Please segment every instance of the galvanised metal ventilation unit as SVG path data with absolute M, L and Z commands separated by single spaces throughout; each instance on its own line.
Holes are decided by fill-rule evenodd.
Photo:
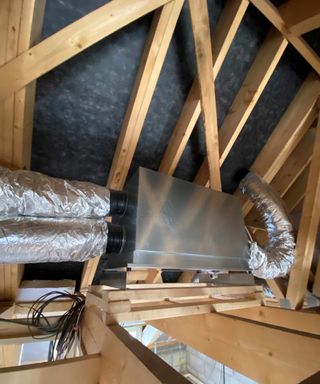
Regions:
M 111 268 L 127 266 L 178 269 L 243 270 L 249 270 L 248 262 L 249 258 L 247 237 L 240 205 L 237 199 L 231 195 L 202 187 L 195 184 L 140 167 L 135 177 L 128 183 L 122 199 L 123 204 L 119 208 L 119 212 L 123 216 L 114 216 L 112 222 L 119 224 L 118 233 L 109 233 L 109 241 L 115 241 L 118 253 L 107 255 L 107 267 Z M 122 239 L 119 243 L 119 234 Z

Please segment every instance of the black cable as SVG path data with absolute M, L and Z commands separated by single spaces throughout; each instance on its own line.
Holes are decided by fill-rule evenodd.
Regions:
M 33 303 L 28 312 L 26 320 L 0 318 L 1 323 L 2 322 L 12 323 L 27 326 L 29 329 L 30 335 L 35 339 L 45 339 L 54 337 L 53 341 L 50 344 L 48 361 L 64 359 L 67 355 L 74 343 L 77 337 L 79 338 L 81 317 L 85 306 L 85 296 L 80 293 L 72 294 L 66 291 L 52 291 L 40 297 Z M 65 299 L 70 300 L 70 308 L 61 316 L 52 322 L 44 313 L 48 312 L 47 307 L 54 302 L 58 302 Z M 42 335 L 35 335 L 34 330 L 35 328 L 41 331 Z
M 48 361 L 64 359 L 67 355 L 74 343 L 80 332 L 80 324 L 81 318 L 85 305 L 85 296 L 80 293 L 72 294 L 66 291 L 52 291 L 40 297 L 33 303 L 28 312 L 27 316 L 27 320 L 9 319 L 0 318 L 1 322 L 13 323 L 21 325 L 28 326 L 30 334 L 34 339 L 44 339 L 55 336 L 53 340 L 50 344 Z M 43 314 L 47 311 L 47 307 L 54 302 L 58 302 L 65 299 L 70 300 L 70 308 L 54 322 L 50 321 L 48 317 Z M 41 331 L 42 335 L 34 335 L 34 329 L 35 328 Z

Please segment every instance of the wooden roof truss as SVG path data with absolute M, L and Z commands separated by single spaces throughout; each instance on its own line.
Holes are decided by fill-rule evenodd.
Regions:
M 219 190 L 221 189 L 220 168 L 235 143 L 279 62 L 288 44 L 292 45 L 310 65 L 312 69 L 310 74 L 283 115 L 266 144 L 252 165 L 251 170 L 257 172 L 280 193 L 291 212 L 302 206 L 302 213 L 297 238 L 297 260 L 290 276 L 288 289 L 284 295 L 293 309 L 301 307 L 307 286 L 319 223 L 320 205 L 320 166 L 319 155 L 320 143 L 319 106 L 318 101 L 320 93 L 320 58 L 301 36 L 305 33 L 320 27 L 320 3 L 316 0 L 305 2 L 290 0 L 277 9 L 269 0 L 228 0 L 210 38 L 207 0 L 189 0 L 189 4 L 198 74 L 194 80 L 158 170 L 171 176 L 175 170 L 196 123 L 201 113 L 204 121 L 207 155 L 193 182 Z M 0 164 L 18 168 L 28 168 L 30 164 L 33 110 L 36 79 L 97 42 L 146 14 L 155 11 L 122 126 L 108 178 L 107 186 L 116 189 L 123 189 L 138 141 L 184 0 L 114 0 L 109 2 L 40 42 L 39 40 L 45 4 L 45 0 L 1 0 L 0 7 L 0 46 Z M 219 130 L 217 120 L 214 83 L 250 2 L 270 21 L 270 30 L 254 60 Z M 22 266 L 10 265 L 0 265 L 0 299 L 13 298 L 20 281 Z M 236 190 L 235 195 L 242 199 L 244 213 L 247 224 L 261 244 L 266 240 L 259 218 L 250 204 Z M 90 285 L 98 264 L 98 257 L 85 263 L 82 281 L 82 287 Z M 320 293 L 320 264 L 314 279 L 314 293 Z M 155 273 L 152 280 L 156 282 L 160 274 Z

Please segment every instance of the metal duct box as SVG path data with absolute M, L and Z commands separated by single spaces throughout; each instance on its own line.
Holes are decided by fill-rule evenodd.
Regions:
M 129 182 L 126 189 L 129 197 L 128 207 L 124 216 L 114 220 L 125 227 L 126 239 L 122 253 L 118 255 L 111 255 L 109 267 L 114 267 L 126 265 L 131 266 L 181 269 L 248 270 L 248 243 L 240 205 L 237 199 L 231 195 L 215 191 L 169 176 L 140 167 L 137 175 Z

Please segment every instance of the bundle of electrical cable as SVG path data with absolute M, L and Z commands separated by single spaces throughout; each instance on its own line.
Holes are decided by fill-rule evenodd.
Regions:
M 32 335 L 32 328 L 33 326 L 49 336 L 54 336 L 54 340 L 50 347 L 48 361 L 64 359 L 70 351 L 75 341 L 80 335 L 80 323 L 85 304 L 85 297 L 80 293 L 72 294 L 66 291 L 53 291 L 40 297 L 30 308 L 28 315 L 28 324 L 31 335 L 35 338 L 39 338 L 39 336 Z M 70 309 L 65 312 L 62 316 L 53 321 L 43 314 L 46 312 L 50 312 L 46 309 L 54 302 L 60 301 L 62 300 L 71 300 Z
M 38 298 L 32 305 L 29 310 L 26 320 L 12 319 L 6 319 L 0 318 L 0 321 L 9 322 L 28 326 L 30 334 L 34 339 L 44 339 L 48 338 L 53 340 L 50 344 L 48 357 L 48 361 L 65 359 L 76 341 L 80 339 L 80 326 L 81 318 L 85 305 L 85 296 L 80 293 L 70 293 L 66 291 L 52 291 Z M 49 317 L 44 314 L 50 312 L 50 305 L 54 302 L 58 302 L 62 300 L 66 300 L 70 301 L 70 307 L 61 317 Z M 35 328 L 40 331 L 40 335 L 34 333 Z

